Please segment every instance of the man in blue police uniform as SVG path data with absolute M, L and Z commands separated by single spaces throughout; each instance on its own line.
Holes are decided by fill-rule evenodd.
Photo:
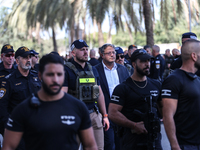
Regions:
M 0 81 L 7 75 L 14 71 L 16 68 L 17 67 L 13 65 L 14 63 L 14 55 L 15 57 L 13 46 L 9 45 L 11 44 L 7 44 L 3 46 L 1 50 L 1 58 L 2 62 L 0 64 Z
M 103 137 L 103 126 L 105 126 L 105 130 L 109 130 L 109 124 L 108 117 L 105 106 L 104 96 L 102 92 L 99 80 L 99 76 L 97 70 L 88 63 L 88 46 L 84 40 L 76 40 L 71 44 L 71 48 L 72 54 L 74 58 L 71 62 L 68 62 L 64 65 L 66 65 L 65 70 L 65 82 L 64 82 L 62 90 L 70 94 L 79 99 L 85 103 L 88 109 L 92 123 L 94 133 L 96 142 L 99 150 L 103 150 L 104 146 Z M 102 122 L 102 115 L 103 117 L 103 125 Z M 96 106 L 95 101 L 97 101 L 97 105 Z
M 200 150 L 200 127 L 199 129 L 200 123 L 200 94 L 199 90 L 200 84 L 200 79 L 195 73 L 200 67 L 200 41 L 193 39 L 189 39 L 183 43 L 182 48 L 181 46 L 182 65 L 180 69 L 177 69 L 168 76 L 164 81 L 162 87 L 163 116 L 163 120 L 165 128 L 172 150 Z
M 16 107 L 9 118 L 5 132 L 5 136 L 3 146 L 3 150 L 14 150 L 17 146 L 22 136 L 23 136 L 27 150 L 78 150 L 78 144 L 76 138 L 77 134 L 80 138 L 84 149 L 91 150 L 97 150 L 97 148 L 94 137 L 91 125 L 91 121 L 89 116 L 88 111 L 84 103 L 68 94 L 61 91 L 62 86 L 65 77 L 63 59 L 59 56 L 53 54 L 49 54 L 42 57 L 40 61 L 39 72 L 39 78 L 42 82 L 42 86 L 40 90 L 36 93 L 25 100 Z
M 32 53 L 33 54 L 31 60 L 31 70 L 37 72 L 38 72 L 39 68 L 39 53 L 38 53 L 34 50 L 30 50 Z
M 155 58 L 151 60 L 151 64 L 150 73 L 149 77 L 153 79 L 158 79 L 156 80 L 162 81 L 163 79 L 163 75 L 165 68 L 165 62 L 164 58 L 160 55 L 160 47 L 156 45 L 155 44 L 152 48 L 152 56 Z
M 159 130 L 153 130 L 158 128 L 160 128 L 160 124 L 159 119 L 157 115 L 157 110 L 156 106 L 157 102 L 161 107 L 161 96 L 160 98 L 161 90 L 161 83 L 158 81 L 153 79 L 147 78 L 150 70 L 150 60 L 152 56 L 148 54 L 146 50 L 142 49 L 137 49 L 139 50 L 134 51 L 131 57 L 133 68 L 134 66 L 134 73 L 124 82 L 115 87 L 111 99 L 109 106 L 109 118 L 115 123 L 124 128 L 120 128 L 121 140 L 121 146 L 123 150 L 162 150 L 161 143 L 161 135 Z M 150 112 L 153 117 L 150 118 Z
M 0 64 L 0 83 L 1 85 L 1 81 L 4 80 L 5 76 L 6 76 L 12 72 L 17 68 L 15 67 L 17 66 L 13 65 L 14 61 L 14 51 L 13 46 L 9 45 L 11 44 L 7 44 L 3 46 L 1 50 L 1 58 L 2 62 Z M 0 130 L 0 134 L 3 134 L 4 130 L 4 125 L 3 120 L 1 120 L 3 118 L 0 118 Z
M 32 54 L 28 48 L 23 46 L 23 47 L 18 48 L 18 49 L 15 54 L 16 64 L 17 62 L 18 67 L 15 71 L 5 77 L 5 80 L 2 81 L 0 91 L 0 118 L 2 118 L 5 126 L 8 119 L 8 117 L 16 106 L 24 100 L 32 94 L 30 93 L 36 92 L 40 89 L 41 85 L 41 83 L 39 79 L 38 78 L 37 74 L 34 73 L 28 70 L 32 69 L 31 68 L 31 56 Z
M 129 76 L 129 74 L 127 68 L 119 64 L 115 63 L 116 57 L 115 46 L 111 44 L 104 44 L 100 49 L 101 53 L 102 61 L 101 63 L 95 66 L 99 74 L 100 80 L 100 84 L 102 88 L 105 99 L 106 107 L 107 112 L 108 110 L 108 106 L 110 102 L 110 98 L 115 87 L 117 85 L 121 83 L 126 80 Z M 119 140 L 114 132 L 115 125 L 110 121 L 110 128 L 108 131 L 104 132 L 104 141 L 105 147 L 104 145 L 104 150 L 114 150 L 119 149 Z

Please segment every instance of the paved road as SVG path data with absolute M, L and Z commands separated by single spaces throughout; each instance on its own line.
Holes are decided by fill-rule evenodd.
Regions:
M 162 139 L 161 143 L 163 148 L 163 150 L 171 150 L 169 142 L 165 131 L 164 126 L 165 125 L 161 124 L 161 129 Z

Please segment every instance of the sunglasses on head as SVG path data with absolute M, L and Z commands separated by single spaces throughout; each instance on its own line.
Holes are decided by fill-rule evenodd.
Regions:
M 5 54 L 5 57 L 10 57 L 10 56 L 14 57 L 16 55 L 13 53 L 11 54 Z
M 119 59 L 119 57 L 122 59 L 126 56 L 122 55 L 118 55 L 117 54 L 116 59 Z

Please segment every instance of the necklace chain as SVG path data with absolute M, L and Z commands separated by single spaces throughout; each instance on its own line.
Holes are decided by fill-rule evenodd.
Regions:
M 145 88 L 147 84 L 147 80 L 146 78 L 146 82 L 144 86 L 142 87 L 137 84 L 136 83 L 132 78 L 131 78 L 135 85 L 140 88 Z

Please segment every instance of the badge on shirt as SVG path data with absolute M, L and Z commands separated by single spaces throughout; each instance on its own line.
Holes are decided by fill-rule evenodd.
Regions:
M 155 64 L 156 69 L 160 69 L 160 62 L 161 61 L 157 60 L 156 59 Z
M 34 81 L 38 81 L 38 77 L 33 77 Z
M 5 92 L 6 94 L 6 89 L 4 88 L 0 88 L 0 100 L 3 96 L 4 98 Z

